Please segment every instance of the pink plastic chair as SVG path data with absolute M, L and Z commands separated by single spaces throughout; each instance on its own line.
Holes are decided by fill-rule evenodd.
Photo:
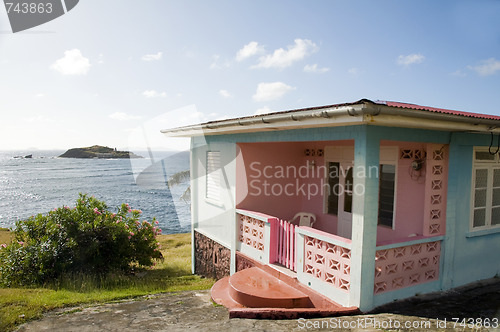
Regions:
M 295 224 L 297 225 L 297 221 L 298 221 L 298 226 L 302 226 L 313 227 L 313 225 L 316 221 L 316 217 L 313 213 L 299 212 L 293 218 L 290 222 L 290 223 Z

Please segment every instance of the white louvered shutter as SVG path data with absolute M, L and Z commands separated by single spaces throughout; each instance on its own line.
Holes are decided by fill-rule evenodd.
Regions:
M 209 151 L 207 152 L 206 185 L 206 198 L 214 201 L 219 202 L 221 193 L 221 172 L 220 151 Z

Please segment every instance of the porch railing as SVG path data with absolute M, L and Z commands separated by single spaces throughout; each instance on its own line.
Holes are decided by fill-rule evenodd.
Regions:
M 276 231 L 280 229 L 276 226 L 279 221 L 276 217 L 253 211 L 241 209 L 236 209 L 237 242 L 236 240 L 237 250 L 264 264 L 274 263 L 278 257 L 276 246 L 278 239 Z
M 274 260 L 274 262 L 277 262 L 282 265 L 295 272 L 297 268 L 296 263 L 296 233 L 295 235 L 296 226 L 287 221 L 283 220 L 277 220 L 272 223 L 271 228 L 271 234 L 275 234 L 276 245 L 274 246 L 275 256 L 271 256 Z
M 377 247 L 376 254 L 374 289 L 374 294 L 378 294 L 398 289 L 425 283 L 439 279 L 440 260 L 441 250 L 441 237 L 428 238 L 418 239 L 410 242 L 380 246 Z
M 332 299 L 339 304 L 345 306 L 350 306 L 351 276 L 351 240 L 332 234 L 308 227 L 299 227 L 296 229 L 297 239 L 297 277 L 299 282 Z
M 346 306 L 352 305 L 350 301 L 351 279 L 351 240 L 308 227 L 297 227 L 284 220 L 257 212 L 237 209 L 236 214 L 238 234 L 237 250 L 264 264 L 279 263 L 296 272 L 300 282 Z M 442 235 L 432 237 L 417 237 L 405 242 L 394 241 L 377 245 L 376 250 L 373 292 L 376 297 L 387 297 L 387 292 L 439 280 Z
M 237 209 L 236 212 L 238 239 L 238 250 L 265 264 L 278 263 L 283 265 L 291 270 L 296 271 L 296 236 L 295 234 L 296 226 L 284 220 L 281 220 L 275 217 L 258 212 L 241 209 Z

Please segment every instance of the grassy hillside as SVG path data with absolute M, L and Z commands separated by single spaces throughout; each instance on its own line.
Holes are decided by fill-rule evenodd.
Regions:
M 190 290 L 208 289 L 213 285 L 214 280 L 191 275 L 191 234 L 176 234 L 174 235 L 163 235 L 158 238 L 162 248 L 162 253 L 165 259 L 151 270 L 141 271 L 131 275 L 115 275 L 97 280 L 89 277 L 80 275 L 67 278 L 41 288 L 0 288 L 0 331 L 11 331 L 24 322 L 41 317 L 44 312 L 56 308 L 87 303 L 99 303 L 157 293 Z M 5 231 L 0 231 L 0 243 L 8 242 L 11 234 Z
M 10 243 L 10 242 L 12 238 L 12 233 L 7 230 L 9 229 L 1 228 L 0 229 L 0 244 L 6 244 Z

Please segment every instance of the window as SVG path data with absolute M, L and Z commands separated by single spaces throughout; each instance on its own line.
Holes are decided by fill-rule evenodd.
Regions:
M 353 177 L 353 169 L 352 167 L 348 169 L 345 179 L 344 192 L 344 211 L 348 213 L 352 213 L 352 204 L 353 188 L 354 184 Z
M 379 195 L 378 218 L 378 225 L 393 227 L 394 211 L 395 185 L 396 175 L 396 169 L 395 165 L 387 164 L 380 164 L 379 169 Z
M 471 225 L 471 230 L 480 230 L 500 227 L 500 166 L 498 154 L 492 155 L 485 149 L 474 149 L 474 163 L 472 181 L 472 192 Z
M 351 169 L 354 158 L 354 146 L 325 146 L 324 151 L 324 155 L 326 170 L 328 173 L 326 175 L 324 190 L 324 213 L 329 213 L 327 214 L 338 216 L 344 212 L 350 214 L 352 210 L 352 191 L 353 177 L 352 170 L 349 174 L 349 169 Z
M 207 155 L 206 178 L 206 198 L 213 201 L 218 202 L 220 201 L 221 189 L 221 172 L 220 151 L 208 151 Z
M 336 162 L 328 162 L 328 185 L 329 191 L 327 194 L 327 214 L 338 215 L 339 190 L 339 177 L 340 163 Z
M 351 147 L 331 147 L 327 146 L 325 149 L 326 166 L 328 170 L 327 183 L 328 181 L 328 191 L 325 196 L 325 213 L 338 216 L 340 211 L 351 215 L 353 208 L 354 169 L 351 165 L 354 155 L 354 149 Z M 397 177 L 397 168 L 399 149 L 397 146 L 382 146 L 380 149 L 380 162 L 378 173 L 370 176 L 379 176 L 379 190 L 378 225 L 394 228 L 395 211 L 396 207 Z M 330 160 L 341 160 L 339 162 Z M 372 173 L 368 169 L 367 173 Z
M 395 146 L 382 146 L 380 150 L 379 179 L 378 216 L 378 225 L 388 227 L 394 229 L 395 227 L 394 223 L 395 219 L 397 183 L 397 168 L 399 152 L 399 147 Z
M 344 208 L 340 210 L 347 213 L 352 213 L 353 179 L 353 167 L 348 166 L 346 170 L 340 162 L 327 162 L 328 170 L 328 183 L 326 197 L 326 207 L 327 213 L 338 216 L 339 212 L 339 207 Z

